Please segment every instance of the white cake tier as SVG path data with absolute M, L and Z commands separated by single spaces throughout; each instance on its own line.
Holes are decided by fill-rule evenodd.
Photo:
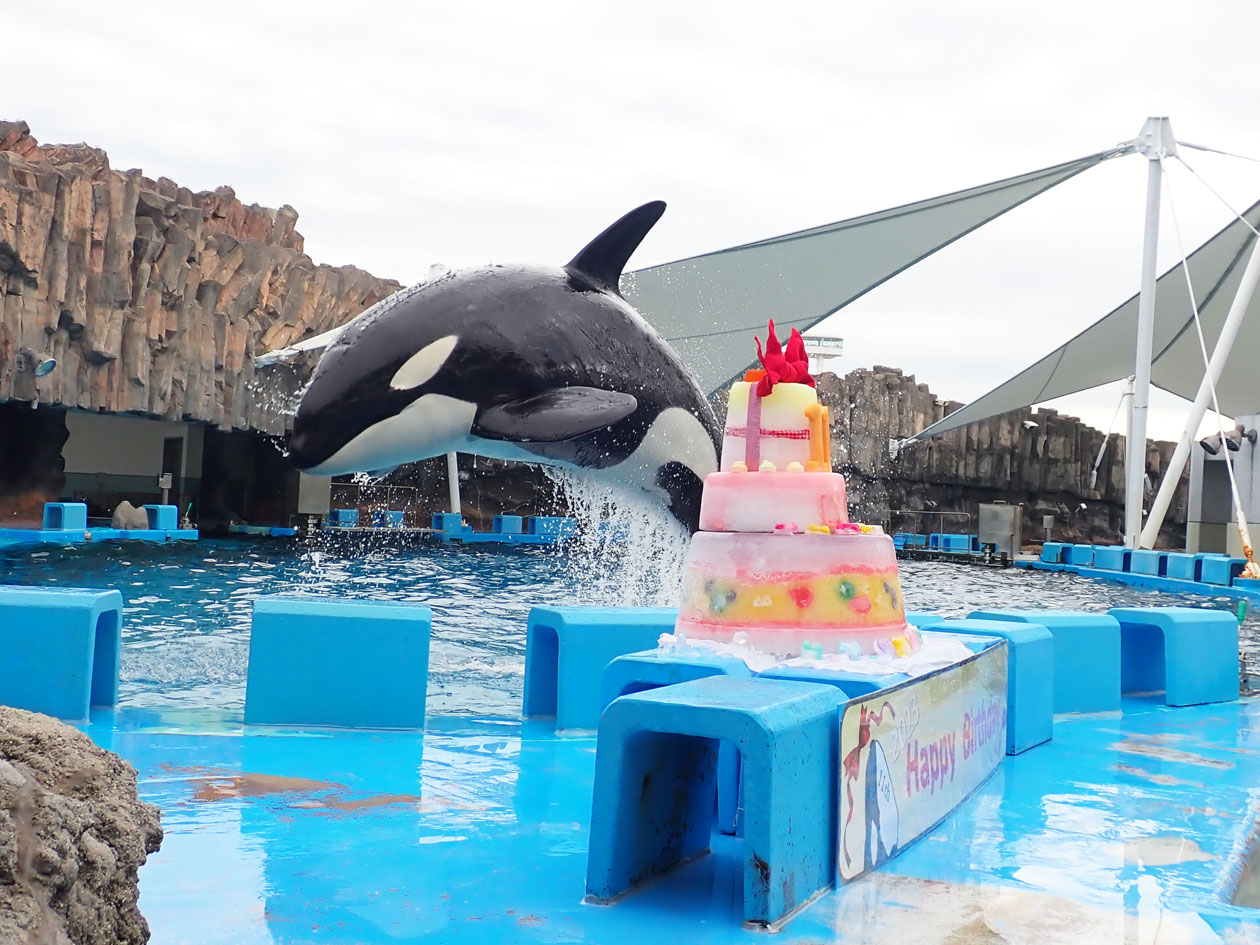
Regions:
M 789 526 L 791 531 L 805 531 L 810 525 L 825 525 L 832 529 L 848 521 L 845 482 L 843 475 L 829 472 L 750 472 L 714 472 L 705 478 L 699 526 L 704 532 L 774 532 L 777 526 Z
M 773 463 L 777 469 L 785 469 L 792 462 L 799 462 L 804 468 L 810 457 L 809 424 L 805 413 L 806 407 L 818 403 L 815 389 L 805 384 L 781 383 L 776 385 L 768 396 L 760 399 L 760 422 L 750 425 L 749 418 L 750 399 L 756 384 L 751 382 L 737 382 L 732 387 L 729 395 L 720 470 L 729 471 L 736 462 L 743 462 L 751 468 L 757 468 L 764 460 Z
M 830 652 L 904 654 L 919 646 L 918 635 L 906 624 L 894 548 L 891 539 L 883 534 L 773 534 L 700 532 L 693 536 L 685 569 L 684 590 L 677 629 L 688 637 L 731 641 L 740 636 L 756 648 L 784 656 L 801 655 L 806 644 Z

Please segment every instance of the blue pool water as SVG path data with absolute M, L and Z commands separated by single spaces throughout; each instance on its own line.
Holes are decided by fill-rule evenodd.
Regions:
M 559 549 L 491 550 L 430 544 L 398 545 L 379 540 L 311 545 L 299 541 L 214 540 L 166 545 L 131 543 L 0 553 L 0 583 L 117 588 L 125 599 L 120 704 L 127 707 L 243 709 L 252 601 L 260 595 L 299 592 L 424 603 L 434 611 L 428 702 L 430 715 L 518 716 L 524 665 L 524 630 L 529 609 L 536 604 L 648 604 L 642 585 L 629 582 L 623 588 L 591 580 L 591 564 Z M 1117 606 L 1178 604 L 1236 610 L 1233 600 L 1150 593 L 1058 574 L 974 568 L 935 562 L 901 562 L 905 599 L 909 608 L 958 617 L 981 607 L 1014 606 L 1100 610 Z M 607 572 L 635 573 L 641 551 L 608 549 L 601 565 Z M 1247 662 L 1260 664 L 1260 623 L 1250 616 L 1242 629 Z

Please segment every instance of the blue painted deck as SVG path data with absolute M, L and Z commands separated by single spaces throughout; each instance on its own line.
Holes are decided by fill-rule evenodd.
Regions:
M 1064 572 L 1082 577 L 1119 584 L 1143 590 L 1152 590 L 1175 594 L 1192 594 L 1213 597 L 1226 597 L 1260 604 L 1260 586 L 1245 581 L 1237 584 L 1227 585 L 1188 580 L 1152 574 L 1147 574 L 1067 564 L 1061 564 L 1039 561 L 1017 560 L 1014 565 L 1024 569 L 1054 572 Z
M 125 710 L 94 712 L 88 734 L 138 767 L 142 796 L 162 807 L 166 841 L 141 872 L 141 907 L 151 923 L 154 943 L 393 943 L 426 941 L 707 942 L 756 942 L 762 934 L 742 929 L 740 846 L 735 839 L 714 836 L 713 851 L 611 907 L 583 905 L 595 738 L 556 736 L 546 724 L 436 717 L 422 734 L 244 728 L 238 717 Z M 1125 699 L 1122 713 L 1058 721 L 1053 742 L 1005 759 L 995 775 L 933 832 L 872 875 L 827 895 L 792 921 L 776 942 L 880 942 L 996 941 L 1083 942 L 1153 941 L 1198 942 L 1253 941 L 1260 929 L 1257 913 L 1227 904 L 1233 858 L 1241 849 L 1260 769 L 1260 704 L 1249 702 L 1170 710 L 1156 700 Z

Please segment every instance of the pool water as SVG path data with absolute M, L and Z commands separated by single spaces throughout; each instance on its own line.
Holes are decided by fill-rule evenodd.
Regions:
M 530 607 L 540 604 L 644 604 L 664 602 L 668 588 L 651 599 L 642 579 L 645 555 L 640 547 L 605 547 L 599 565 L 604 575 L 625 573 L 623 585 L 592 579 L 592 562 L 570 550 L 530 548 L 505 550 L 430 544 L 406 545 L 375 538 L 352 542 L 210 540 L 166 545 L 132 543 L 0 552 L 0 583 L 115 588 L 124 596 L 121 706 L 237 711 L 243 710 L 252 602 L 261 595 L 293 592 L 423 603 L 433 610 L 428 703 L 429 714 L 480 716 L 519 716 L 524 668 L 525 627 Z M 1100 610 L 1118 606 L 1205 606 L 1235 612 L 1237 603 L 1229 599 L 1145 592 L 1061 574 L 980 568 L 933 562 L 901 562 L 904 595 L 909 609 L 959 617 L 979 608 L 1016 607 Z M 1260 622 L 1250 616 L 1243 624 L 1243 651 L 1249 665 L 1260 665 Z

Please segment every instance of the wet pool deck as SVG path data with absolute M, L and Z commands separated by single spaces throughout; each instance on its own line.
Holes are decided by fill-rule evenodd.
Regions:
M 737 840 L 716 837 L 714 851 L 611 907 L 582 905 L 595 752 L 595 737 L 556 737 L 546 725 L 512 720 L 431 719 L 425 734 L 247 729 L 233 718 L 126 710 L 95 715 L 88 734 L 138 767 L 142 797 L 162 808 L 166 840 L 141 873 L 142 906 L 157 943 L 294 943 L 513 942 L 685 943 L 756 942 L 766 934 L 742 929 Z M 1156 700 L 1126 699 L 1122 713 L 1057 720 L 1054 742 L 1005 760 L 993 777 L 936 829 L 874 874 L 824 896 L 772 938 L 777 942 L 947 943 L 1056 942 L 1260 943 L 1260 912 L 1229 904 L 1260 791 L 1260 701 L 1168 710 Z

